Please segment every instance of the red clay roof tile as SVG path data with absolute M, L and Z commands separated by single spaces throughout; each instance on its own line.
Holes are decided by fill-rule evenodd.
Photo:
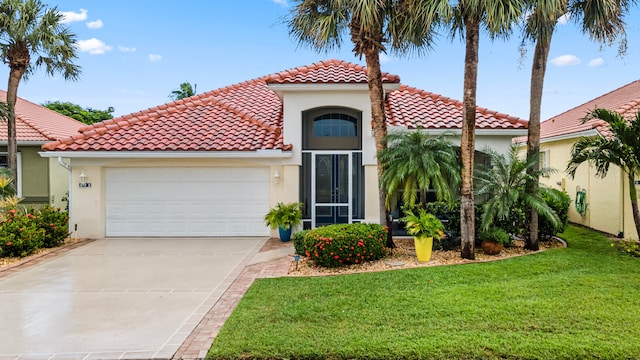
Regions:
M 80 134 L 44 145 L 45 150 L 66 151 L 167 151 L 253 151 L 267 149 L 291 150 L 291 145 L 282 143 L 283 105 L 280 99 L 267 85 L 272 84 L 327 83 L 367 83 L 366 67 L 338 60 L 327 60 L 225 87 L 86 127 L 80 128 Z M 461 128 L 461 102 L 406 86 L 401 86 L 400 90 L 389 93 L 386 101 L 388 124 L 394 126 L 437 128 Z M 493 128 L 526 129 L 526 121 L 478 107 L 478 128 Z M 387 83 L 399 83 L 400 77 L 383 72 L 383 81 Z
M 76 131 L 85 124 L 71 118 L 58 113 L 47 108 L 18 97 L 16 103 L 15 111 L 16 115 L 16 131 L 17 141 L 29 141 L 40 142 L 56 140 L 68 137 L 78 132 Z M 6 121 L 0 121 L 0 140 L 7 141 L 7 125 Z M 0 89 L 0 101 L 6 101 L 6 92 Z
M 607 124 L 596 119 L 592 119 L 582 124 L 582 120 L 588 113 L 596 108 L 604 108 L 618 112 L 627 118 L 633 117 L 640 109 L 640 79 L 630 83 L 562 113 L 555 116 L 541 123 L 541 139 L 572 134 L 594 129 L 598 131 L 602 136 L 610 136 L 611 132 Z

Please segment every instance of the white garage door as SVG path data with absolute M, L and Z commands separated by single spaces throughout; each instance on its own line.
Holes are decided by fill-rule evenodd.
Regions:
M 264 224 L 263 219 L 269 207 L 269 172 L 267 168 L 115 168 L 106 170 L 106 235 L 113 237 L 187 237 L 210 236 L 265 236 L 270 233 Z

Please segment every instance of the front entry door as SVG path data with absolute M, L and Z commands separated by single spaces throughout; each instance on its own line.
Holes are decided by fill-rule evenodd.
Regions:
M 351 215 L 350 194 L 352 187 L 350 183 L 351 175 L 352 171 L 351 166 L 350 154 L 346 153 L 340 154 L 324 154 L 316 153 L 314 161 L 315 165 L 315 197 L 314 201 L 315 227 L 324 225 L 350 222 L 349 213 Z

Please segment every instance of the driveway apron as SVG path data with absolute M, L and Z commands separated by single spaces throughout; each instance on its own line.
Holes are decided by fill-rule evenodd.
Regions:
M 266 239 L 262 238 L 227 238 L 165 239 L 139 238 L 135 239 L 102 239 L 77 248 L 52 259 L 0 278 L 0 359 L 128 359 L 171 358 L 182 343 L 243 269 L 253 258 Z

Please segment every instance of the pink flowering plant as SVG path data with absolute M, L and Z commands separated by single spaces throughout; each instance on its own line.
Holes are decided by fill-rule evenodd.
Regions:
M 384 246 L 387 234 L 387 228 L 377 224 L 353 223 L 355 224 L 338 224 L 321 227 L 308 231 L 305 235 L 304 239 L 305 255 L 318 266 L 327 267 L 331 268 L 354 264 L 358 264 L 374 260 L 378 260 L 386 255 L 386 251 Z
M 68 213 L 58 208 L 46 205 L 38 210 L 34 209 L 28 211 L 34 214 L 37 214 L 37 219 L 38 227 L 45 230 L 45 237 L 42 246 L 46 248 L 50 248 L 58 246 L 62 244 L 69 234 L 69 228 L 68 224 L 69 220 Z
M 31 254 L 41 247 L 45 236 L 45 231 L 39 228 L 37 222 L 37 216 L 29 213 L 25 214 L 15 209 L 10 209 L 5 215 L 5 219 L 0 228 L 0 257 L 23 257 Z

